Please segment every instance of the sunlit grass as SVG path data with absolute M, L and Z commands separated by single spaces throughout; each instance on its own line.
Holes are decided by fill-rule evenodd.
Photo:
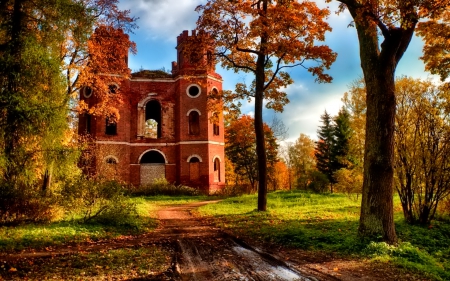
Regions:
M 251 195 L 229 198 L 219 203 L 200 207 L 198 211 L 200 215 L 208 217 L 217 225 L 234 233 L 239 236 L 256 239 L 311 251 L 323 251 L 336 254 L 358 257 L 364 256 L 369 242 L 360 240 L 357 235 L 360 211 L 360 201 L 351 199 L 343 194 L 316 194 L 299 191 L 269 192 L 267 202 L 267 212 L 260 212 L 256 211 L 257 201 L 257 195 Z M 392 251 L 386 256 L 375 256 L 374 259 L 392 262 L 407 269 L 426 275 L 429 279 L 442 280 L 450 280 L 450 243 L 450 226 L 448 222 L 434 221 L 431 226 L 408 225 L 404 220 L 398 197 L 394 197 L 394 204 L 396 229 L 400 242 L 399 248 Z M 423 260 L 427 261 L 426 267 Z
M 83 223 L 74 216 L 60 221 L 46 224 L 27 224 L 15 226 L 4 226 L 0 227 L 0 250 L 12 251 L 13 250 L 22 250 L 26 248 L 41 248 L 71 243 L 88 242 L 114 238 L 125 235 L 137 235 L 152 231 L 157 227 L 157 211 L 163 207 L 169 205 L 183 204 L 208 199 L 206 196 L 182 196 L 178 197 L 170 196 L 151 196 L 147 197 L 132 197 L 128 200 L 136 204 L 137 209 L 139 216 L 136 220 L 136 227 L 103 225 L 96 223 Z

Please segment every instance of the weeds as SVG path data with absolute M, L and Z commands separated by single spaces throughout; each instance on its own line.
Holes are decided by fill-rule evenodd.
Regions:
M 158 179 L 152 184 L 138 187 L 132 190 L 132 194 L 136 196 L 155 196 L 159 195 L 178 196 L 196 196 L 200 194 L 199 190 L 194 188 L 182 185 L 177 185 L 169 183 L 165 178 L 160 178 L 162 179 Z

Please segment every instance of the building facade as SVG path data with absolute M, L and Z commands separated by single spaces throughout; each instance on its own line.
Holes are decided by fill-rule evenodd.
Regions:
M 94 170 L 98 173 L 113 169 L 117 178 L 135 186 L 150 184 L 156 179 L 163 178 L 172 183 L 182 184 L 201 189 L 203 192 L 210 193 L 222 188 L 225 184 L 224 135 L 223 117 L 220 106 L 215 108 L 213 113 L 208 105 L 208 94 L 222 90 L 222 78 L 215 71 L 213 64 L 207 62 L 208 56 L 195 59 L 188 58 L 183 51 L 184 44 L 196 36 L 195 31 L 190 34 L 185 30 L 177 39 L 177 61 L 172 63 L 172 72 L 142 70 L 133 74 L 130 79 L 123 80 L 120 85 L 112 85 L 110 93 L 123 95 L 122 103 L 118 105 L 119 119 L 113 123 L 103 116 L 92 116 L 84 113 L 79 116 L 79 134 L 89 134 L 94 139 L 97 150 Z M 87 86 L 80 91 L 80 99 L 90 106 L 99 101 Z

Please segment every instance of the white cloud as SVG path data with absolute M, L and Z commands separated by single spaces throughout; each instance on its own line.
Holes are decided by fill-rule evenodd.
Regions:
M 196 21 L 198 17 L 198 13 L 193 10 L 204 1 L 198 0 L 127 0 L 125 1 L 121 0 L 119 6 L 122 9 L 131 10 L 132 15 L 139 17 L 138 24 L 140 29 L 139 33 L 152 39 L 172 40 L 184 30 L 194 29 Z

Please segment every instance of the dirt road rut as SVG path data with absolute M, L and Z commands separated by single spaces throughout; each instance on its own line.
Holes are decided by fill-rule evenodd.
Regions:
M 191 215 L 192 210 L 202 205 L 214 203 L 210 201 L 191 204 L 163 209 L 158 214 L 161 221 L 161 226 L 158 232 L 163 236 L 168 238 L 175 247 L 173 266 L 176 279 L 183 280 L 205 281 L 218 280 L 253 280 L 257 281 L 290 280 L 315 281 L 320 279 L 307 273 L 299 271 L 283 261 L 250 245 L 211 226 L 205 225 L 203 221 Z

